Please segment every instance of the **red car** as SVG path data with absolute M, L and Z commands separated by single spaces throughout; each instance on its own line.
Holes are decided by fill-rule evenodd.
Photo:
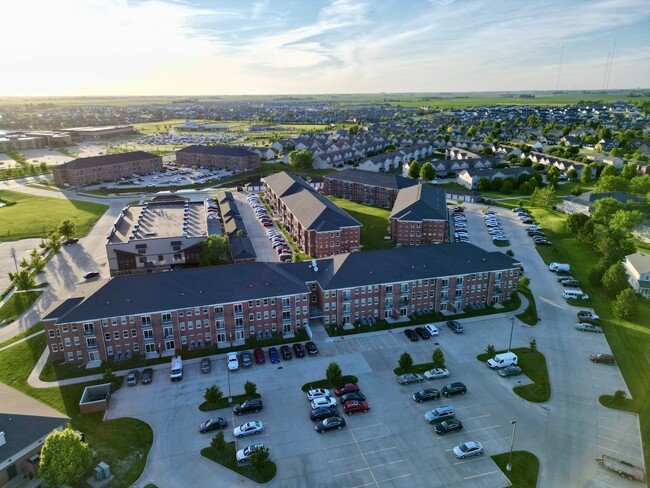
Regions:
M 260 348 L 256 348 L 254 351 L 254 355 L 256 364 L 261 364 L 265 363 L 265 356 L 264 351 Z
M 344 394 L 356 392 L 360 391 L 359 385 L 355 384 L 346 384 L 341 387 L 335 389 L 335 394 L 338 396 L 344 395 Z
M 352 400 L 344 403 L 344 412 L 350 415 L 356 412 L 361 412 L 366 413 L 370 408 L 370 407 L 367 401 L 360 401 Z

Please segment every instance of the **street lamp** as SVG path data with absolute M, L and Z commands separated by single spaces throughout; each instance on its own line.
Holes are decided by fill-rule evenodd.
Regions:
M 509 342 L 508 351 L 511 352 L 511 347 L 513 334 L 514 328 L 514 324 L 515 316 L 511 317 L 511 328 Z
M 517 419 L 510 422 L 513 426 L 511 441 L 511 445 L 510 450 L 508 462 L 506 466 L 506 471 L 511 471 L 512 469 L 512 464 L 511 464 L 513 449 L 515 436 Z
M 230 369 L 227 363 L 227 369 L 228 389 L 228 403 L 231 404 L 232 402 L 231 386 L 230 377 Z M 232 346 L 232 333 L 229 333 L 231 348 Z

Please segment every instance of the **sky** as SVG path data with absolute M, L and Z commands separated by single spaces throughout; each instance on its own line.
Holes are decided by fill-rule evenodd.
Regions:
M 3 0 L 0 36 L 3 68 L 0 72 L 0 96 L 90 96 L 201 95 L 505 91 L 623 88 L 650 88 L 650 0 L 184 0 Z M 611 71 L 606 82 L 607 65 L 611 57 Z

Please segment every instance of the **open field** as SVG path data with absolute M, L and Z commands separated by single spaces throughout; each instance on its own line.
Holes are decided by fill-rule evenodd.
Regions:
M 3 190 L 0 193 L 0 198 L 17 203 L 0 209 L 0 241 L 11 241 L 35 237 L 44 237 L 48 228 L 58 226 L 64 219 L 71 219 L 77 224 L 76 236 L 86 235 L 95 223 L 108 207 L 105 205 L 81 201 L 50 198 Z
M 30 308 L 43 292 L 41 291 L 29 291 L 25 292 L 14 293 L 0 308 L 0 322 L 7 321 L 5 322 L 10 322 L 14 320 L 23 313 Z
M 389 222 L 390 210 L 382 208 L 373 207 L 334 197 L 327 197 L 362 224 L 361 233 L 361 243 L 364 250 L 369 250 L 391 248 L 395 246 L 392 241 L 383 239 L 387 234 L 387 229 Z
M 510 453 L 505 453 L 493 456 L 492 457 L 495 463 L 508 478 L 512 484 L 512 488 L 536 488 L 539 469 L 539 459 L 532 453 L 525 451 L 512 451 L 512 470 L 508 472 L 506 466 L 510 457 Z

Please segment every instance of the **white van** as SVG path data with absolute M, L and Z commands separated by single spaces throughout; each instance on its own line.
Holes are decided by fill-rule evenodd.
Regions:
M 487 360 L 486 363 L 490 368 L 495 369 L 500 369 L 509 366 L 518 364 L 518 358 L 514 353 L 510 352 L 505 353 L 497 354 L 492 358 Z
M 588 295 L 582 292 L 582 290 L 578 289 L 563 289 L 563 298 L 566 299 L 582 299 L 586 300 L 590 298 Z
M 570 271 L 570 264 L 552 262 L 549 266 L 549 270 L 554 272 L 563 271 Z
M 182 361 L 181 357 L 176 357 L 176 356 L 172 358 L 171 363 L 170 377 L 171 381 L 178 381 L 182 380 L 183 376 L 183 372 Z

